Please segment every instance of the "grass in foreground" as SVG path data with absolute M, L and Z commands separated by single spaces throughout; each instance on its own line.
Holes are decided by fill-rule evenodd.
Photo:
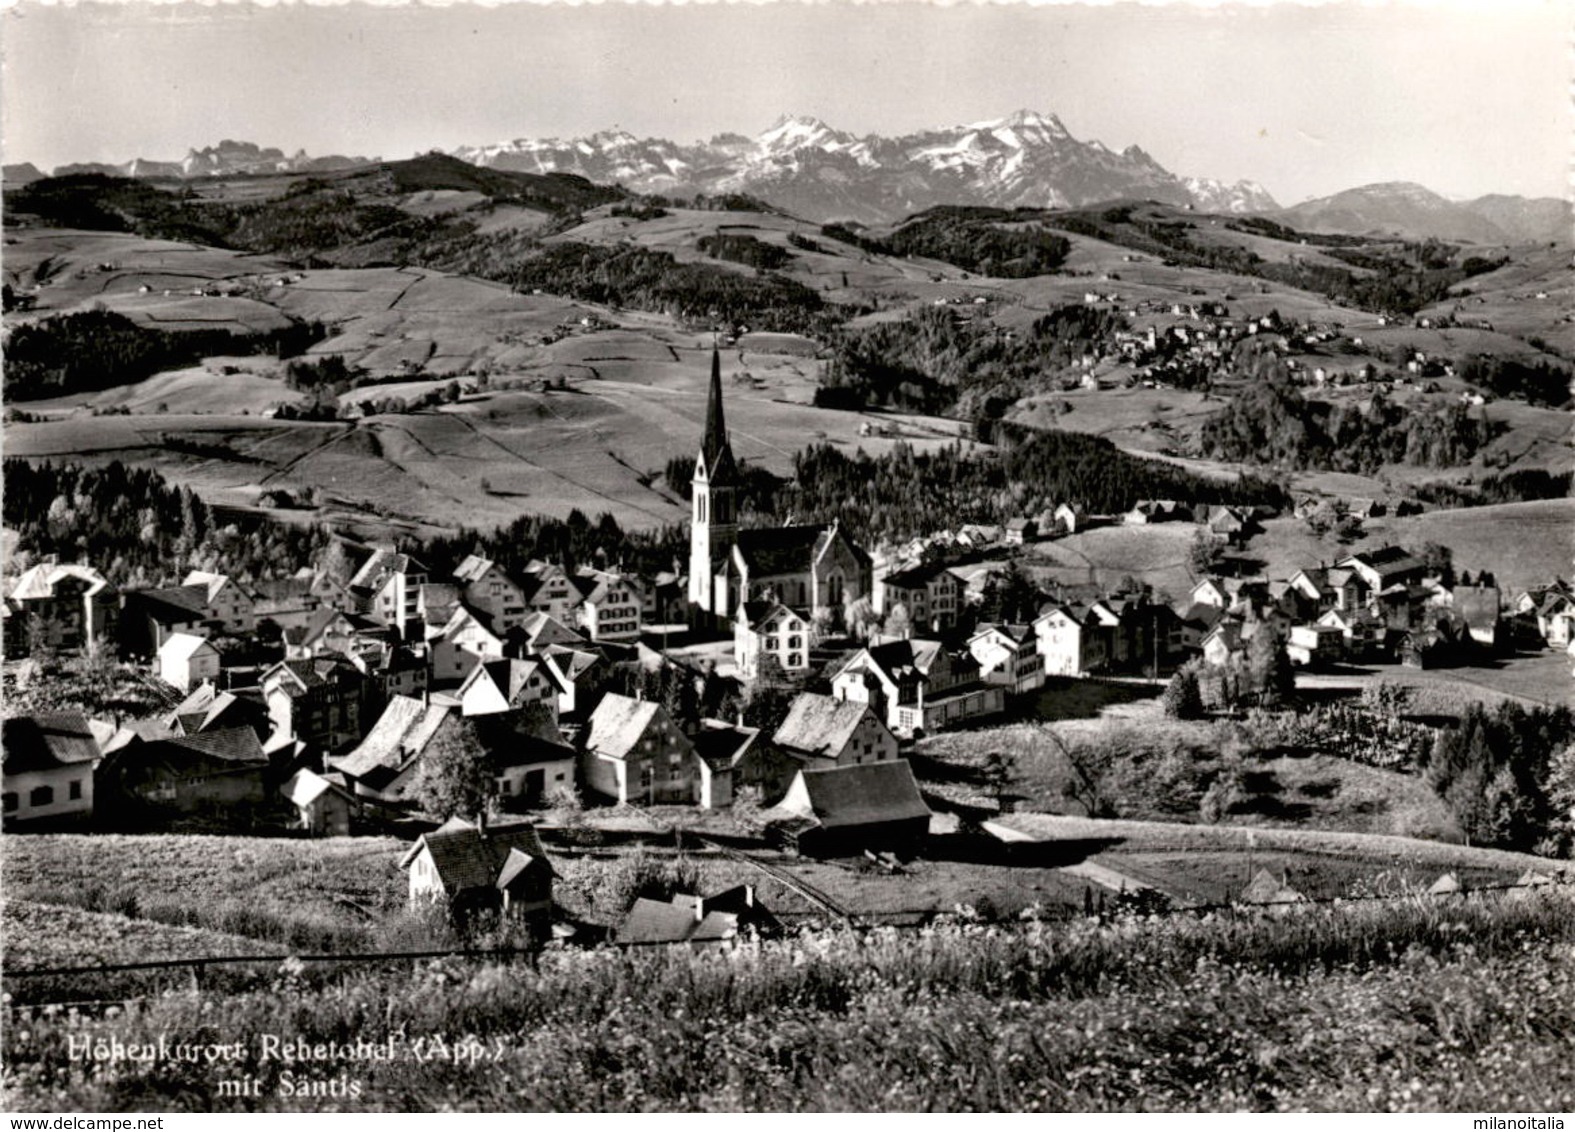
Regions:
M 257 986 L 228 996 L 184 994 L 140 1005 L 115 1018 L 45 1017 L 9 1025 L 3 1042 L 11 1109 L 462 1109 L 511 1110 L 1273 1109 L 1568 1110 L 1575 1102 L 1575 1067 L 1566 1054 L 1575 1032 L 1575 901 L 1566 890 L 1510 898 L 1318 907 L 1288 915 L 990 926 L 961 922 L 918 933 L 814 933 L 711 955 L 664 949 L 545 954 L 538 968 L 436 962 L 417 969 L 330 974 L 289 966 L 256 974 Z M 72 1037 L 154 1041 L 240 1042 L 246 1049 L 228 1062 L 100 1063 L 71 1057 Z M 314 1042 L 393 1039 L 396 1060 L 289 1063 L 263 1058 L 263 1035 Z M 479 1043 L 496 1059 L 474 1064 L 417 1055 L 432 1038 Z M 261 1083 L 256 1098 L 221 1097 L 219 1081 L 250 1076 Z M 338 1082 L 341 1096 L 293 1096 L 303 1079 Z

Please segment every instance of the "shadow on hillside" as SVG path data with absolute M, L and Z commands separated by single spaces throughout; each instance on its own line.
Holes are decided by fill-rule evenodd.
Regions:
M 1125 841 L 1122 837 L 1060 839 L 1045 841 L 1003 842 L 982 834 L 959 833 L 952 835 L 933 836 L 927 841 L 924 856 L 927 860 L 1006 866 L 1022 868 L 1058 868 L 1078 864 Z

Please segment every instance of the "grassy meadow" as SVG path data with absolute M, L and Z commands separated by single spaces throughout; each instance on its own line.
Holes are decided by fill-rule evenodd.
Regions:
M 921 932 L 816 930 L 712 954 L 676 949 L 544 953 L 536 966 L 441 960 L 410 967 L 325 970 L 291 963 L 254 971 L 251 986 L 182 991 L 97 1014 L 36 1011 L 7 1027 L 3 1040 L 12 1110 L 789 1110 L 1436 1110 L 1567 1111 L 1575 1102 L 1575 1067 L 1566 1054 L 1575 1032 L 1575 905 L 1566 889 L 1522 896 L 1319 906 L 1282 915 L 1085 919 L 1072 924 L 980 925 L 964 916 Z M 155 1065 L 73 1058 L 70 1041 L 113 1037 L 132 1044 L 159 1040 L 234 1044 L 226 1060 Z M 263 1044 L 265 1035 L 314 1043 L 386 1042 L 392 1058 L 290 1062 Z M 255 1096 L 224 1095 L 220 1081 L 255 1080 Z

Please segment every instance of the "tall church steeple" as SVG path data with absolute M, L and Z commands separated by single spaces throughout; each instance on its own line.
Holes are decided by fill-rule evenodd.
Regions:
M 736 493 L 739 477 L 725 425 L 719 351 L 713 346 L 706 418 L 692 483 L 691 550 L 688 592 L 691 603 L 720 619 L 732 613 L 728 596 L 727 571 L 737 531 Z

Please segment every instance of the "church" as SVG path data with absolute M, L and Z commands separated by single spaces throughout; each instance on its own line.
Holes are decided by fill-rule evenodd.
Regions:
M 740 530 L 738 523 L 738 497 L 741 478 L 725 426 L 719 353 L 713 349 L 705 426 L 693 478 L 688 602 L 697 609 L 696 624 L 729 622 L 743 602 L 774 600 L 813 620 L 818 615 L 840 619 L 846 605 L 871 594 L 871 558 L 834 524 L 827 526 L 793 526 Z

